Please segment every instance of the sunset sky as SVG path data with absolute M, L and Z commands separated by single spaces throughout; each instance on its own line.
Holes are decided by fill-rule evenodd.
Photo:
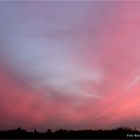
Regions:
M 21 127 L 30 130 L 37 128 L 37 130 L 43 131 L 49 128 L 54 129 L 111 129 L 121 126 L 136 127 L 140 128 L 140 2 L 86 1 L 61 1 L 56 1 L 14 1 L 0 2 L 0 129 L 11 129 Z

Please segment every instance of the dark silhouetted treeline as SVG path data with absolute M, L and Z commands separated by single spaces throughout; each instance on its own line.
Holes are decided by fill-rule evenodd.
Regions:
M 0 131 L 0 139 L 140 139 L 140 131 L 139 131 L 135 129 L 134 130 L 124 127 L 123 128 L 119 128 L 110 130 L 75 130 L 63 130 L 61 129 L 54 132 L 53 133 L 51 129 L 49 129 L 45 132 L 38 132 L 35 128 L 34 132 L 29 132 L 23 129 L 19 128 L 18 128 L 14 130 Z

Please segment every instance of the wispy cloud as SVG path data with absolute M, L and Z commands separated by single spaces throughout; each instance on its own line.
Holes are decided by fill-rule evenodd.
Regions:
M 28 2 L 1 2 L 0 9 L 0 80 L 0 112 L 2 112 L 0 116 L 0 123 L 1 129 L 15 127 L 20 125 L 31 129 L 34 127 L 41 129 L 46 129 L 46 123 L 48 127 L 56 129 L 60 127 L 65 128 L 105 128 L 118 126 L 119 124 L 124 125 L 128 124 L 132 126 L 138 123 L 139 112 L 138 114 L 139 102 L 139 85 L 140 78 L 139 74 L 140 70 L 139 64 L 140 58 L 139 51 L 140 53 L 139 40 L 140 30 L 139 25 L 140 5 L 137 3 L 130 4 L 129 2 L 124 3 L 118 2 L 115 3 L 111 2 L 61 2 Z M 132 118 L 135 121 L 131 122 Z

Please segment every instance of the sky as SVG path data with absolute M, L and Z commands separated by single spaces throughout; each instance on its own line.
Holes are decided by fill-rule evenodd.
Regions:
M 0 129 L 5 130 L 20 127 L 30 130 L 36 129 L 42 131 L 50 128 L 54 130 L 59 129 L 110 129 L 122 126 L 135 127 L 140 128 L 140 39 L 140 2 L 112 1 L 24 1 L 1 1 L 0 4 Z

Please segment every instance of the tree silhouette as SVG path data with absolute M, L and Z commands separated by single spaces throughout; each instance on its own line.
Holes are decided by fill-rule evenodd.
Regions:
M 54 132 L 50 129 L 43 133 L 37 131 L 36 128 L 35 128 L 33 132 L 29 132 L 19 127 L 16 129 L 4 131 L 0 131 L 0 139 L 22 139 L 20 138 L 29 139 L 39 139 L 46 138 L 44 139 L 50 138 L 48 139 L 67 138 L 65 139 L 69 138 L 73 139 L 74 138 L 86 139 L 90 138 L 95 139 L 125 139 L 127 138 L 132 139 L 132 135 L 134 139 L 140 139 L 140 131 L 139 131 L 134 128 L 133 130 L 129 128 L 125 127 L 122 127 L 110 130 L 101 130 L 103 129 L 95 130 L 65 130 L 61 129 Z

